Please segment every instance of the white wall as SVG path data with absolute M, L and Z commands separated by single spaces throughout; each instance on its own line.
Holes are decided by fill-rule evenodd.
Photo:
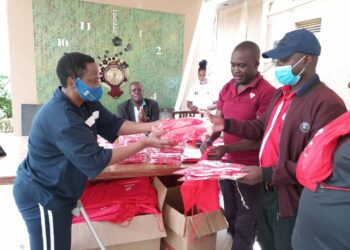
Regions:
M 350 80 L 350 34 L 348 26 L 350 19 L 349 11 L 350 5 L 350 0 L 247 0 L 248 5 L 245 9 L 245 1 L 231 0 L 231 5 L 218 9 L 217 16 L 217 25 L 213 24 L 217 31 L 217 35 L 212 37 L 215 41 L 208 40 L 208 34 L 212 29 L 207 22 L 206 31 L 199 34 L 195 48 L 190 73 L 190 79 L 185 83 L 187 91 L 197 79 L 198 60 L 206 57 L 209 61 L 209 69 L 213 82 L 220 87 L 232 78 L 230 70 L 230 58 L 233 48 L 239 43 L 247 39 L 255 42 L 260 46 L 261 52 L 272 49 L 275 41 L 281 39 L 287 32 L 295 29 L 295 23 L 298 22 L 321 17 L 321 32 L 315 33 L 321 44 L 322 49 L 318 64 L 317 71 L 323 81 L 341 96 L 349 109 L 350 105 L 350 90 L 346 87 Z M 260 71 L 265 72 L 264 77 L 277 87 L 281 86 L 275 81 L 273 67 L 267 70 L 271 63 L 271 59 L 260 59 Z M 179 97 L 182 109 L 186 109 L 186 95 Z M 208 44 L 215 45 L 208 48 Z M 213 19 L 214 15 L 207 17 Z
M 294 1 L 284 0 L 274 1 L 275 2 L 271 5 L 270 14 L 268 18 L 267 49 L 273 48 L 273 42 L 283 37 L 286 32 L 295 29 L 295 22 L 297 22 L 321 17 L 321 32 L 315 33 L 321 44 L 321 53 L 318 64 L 317 71 L 321 80 L 340 95 L 346 103 L 348 108 L 350 107 L 350 90 L 346 87 L 350 79 L 350 51 L 349 47 L 350 41 L 350 34 L 348 30 L 348 25 L 350 22 L 349 8 L 350 10 L 350 1 L 338 0 L 324 0 L 302 1 L 303 0 Z M 283 4 L 289 1 L 289 4 Z
M 225 84 L 232 78 L 230 63 L 232 52 L 236 45 L 246 40 L 255 41 L 258 45 L 260 42 L 260 24 L 262 8 L 262 0 L 249 0 L 247 6 L 242 2 L 225 8 L 218 12 L 217 44 L 216 42 L 213 73 L 213 78 L 220 89 Z
M 198 62 L 203 59 L 208 59 L 208 65 L 207 71 L 209 83 L 214 85 L 214 95 L 217 95 L 222 86 L 229 81 L 232 77 L 230 69 L 230 62 L 231 54 L 235 46 L 246 39 L 254 41 L 259 44 L 260 40 L 260 28 L 262 13 L 262 0 L 248 0 L 245 6 L 245 1 L 239 0 L 231 0 L 228 6 L 223 6 L 222 3 L 218 5 L 216 3 L 221 1 L 211 0 L 203 4 L 197 26 L 197 31 L 194 42 L 191 49 L 193 48 L 191 61 L 187 62 L 188 74 L 184 76 L 182 84 L 183 94 L 178 97 L 176 109 L 187 110 L 186 103 L 187 94 L 191 86 L 198 81 L 197 73 L 198 69 Z

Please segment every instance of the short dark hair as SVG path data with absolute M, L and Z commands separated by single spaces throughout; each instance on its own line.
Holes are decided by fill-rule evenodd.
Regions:
M 67 87 L 67 81 L 68 77 L 74 77 L 74 78 L 83 76 L 86 69 L 86 64 L 89 63 L 93 63 L 95 62 L 94 58 L 88 55 L 81 53 L 77 52 L 74 52 L 70 53 L 64 53 L 64 54 L 60 59 L 57 64 L 56 70 L 57 76 L 62 86 L 63 87 Z
M 243 42 L 242 42 L 235 47 L 234 51 L 237 51 L 246 50 L 250 51 L 253 56 L 254 56 L 257 61 L 258 62 L 259 62 L 260 56 L 260 51 L 259 47 L 255 42 L 249 41 L 245 41 Z
M 143 89 L 143 88 L 142 84 L 138 81 L 135 81 L 131 83 L 129 87 L 129 91 L 130 91 L 132 86 L 137 84 L 140 85 L 141 88 Z

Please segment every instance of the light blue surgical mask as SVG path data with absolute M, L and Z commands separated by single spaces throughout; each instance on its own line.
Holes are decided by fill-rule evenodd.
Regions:
M 79 95 L 82 99 L 84 101 L 89 101 L 94 102 L 92 101 L 97 101 L 102 97 L 103 91 L 101 86 L 100 86 L 93 88 L 89 87 L 86 83 L 79 78 L 77 78 L 75 82 L 75 86 Z
M 305 57 L 304 55 L 299 61 L 292 66 L 291 65 L 279 66 L 275 68 L 275 76 L 278 81 L 279 82 L 283 85 L 287 85 L 292 86 L 296 85 L 297 83 L 300 79 L 300 75 L 304 72 L 305 68 L 305 66 L 298 75 L 294 75 L 292 71 L 292 69 L 302 61 Z

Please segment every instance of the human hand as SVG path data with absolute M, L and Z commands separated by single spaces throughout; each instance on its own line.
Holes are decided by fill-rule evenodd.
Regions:
M 225 125 L 225 121 L 223 117 L 221 116 L 211 114 L 209 111 L 206 111 L 206 113 L 210 121 L 212 122 L 213 126 L 213 133 L 220 132 L 224 130 Z
M 246 166 L 246 167 L 242 169 L 242 171 L 246 171 L 248 173 L 245 177 L 238 179 L 238 181 L 245 184 L 254 185 L 262 182 L 263 180 L 263 175 L 262 168 L 258 166 Z
M 177 143 L 176 141 L 170 140 L 161 139 L 162 132 L 151 132 L 145 141 L 146 145 L 146 147 L 151 147 L 163 149 L 167 148 L 171 148 L 175 146 Z
M 216 104 L 214 104 L 207 106 L 207 108 L 205 109 L 212 111 L 210 110 L 215 110 L 216 108 Z
M 221 159 L 226 152 L 226 149 L 224 145 L 216 147 L 214 147 L 210 148 L 208 152 L 208 159 L 211 160 L 221 160 Z
M 212 144 L 212 143 L 207 140 L 205 140 L 202 144 L 201 142 L 200 151 L 202 155 Z
M 151 132 L 160 133 L 164 133 L 164 131 L 161 126 L 161 122 L 160 120 L 156 120 L 158 121 L 148 122 L 147 125 L 149 125 L 149 131 Z
M 143 107 L 141 107 L 138 114 L 138 121 L 142 123 L 148 122 L 147 121 L 147 120 Z

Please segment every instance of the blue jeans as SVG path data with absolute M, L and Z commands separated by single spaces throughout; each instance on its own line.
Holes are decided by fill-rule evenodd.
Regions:
M 29 236 L 31 250 L 70 250 L 71 244 L 71 232 L 72 216 L 71 211 L 54 211 L 46 209 L 35 200 L 22 188 L 14 183 L 13 192 L 16 204 L 25 222 Z

